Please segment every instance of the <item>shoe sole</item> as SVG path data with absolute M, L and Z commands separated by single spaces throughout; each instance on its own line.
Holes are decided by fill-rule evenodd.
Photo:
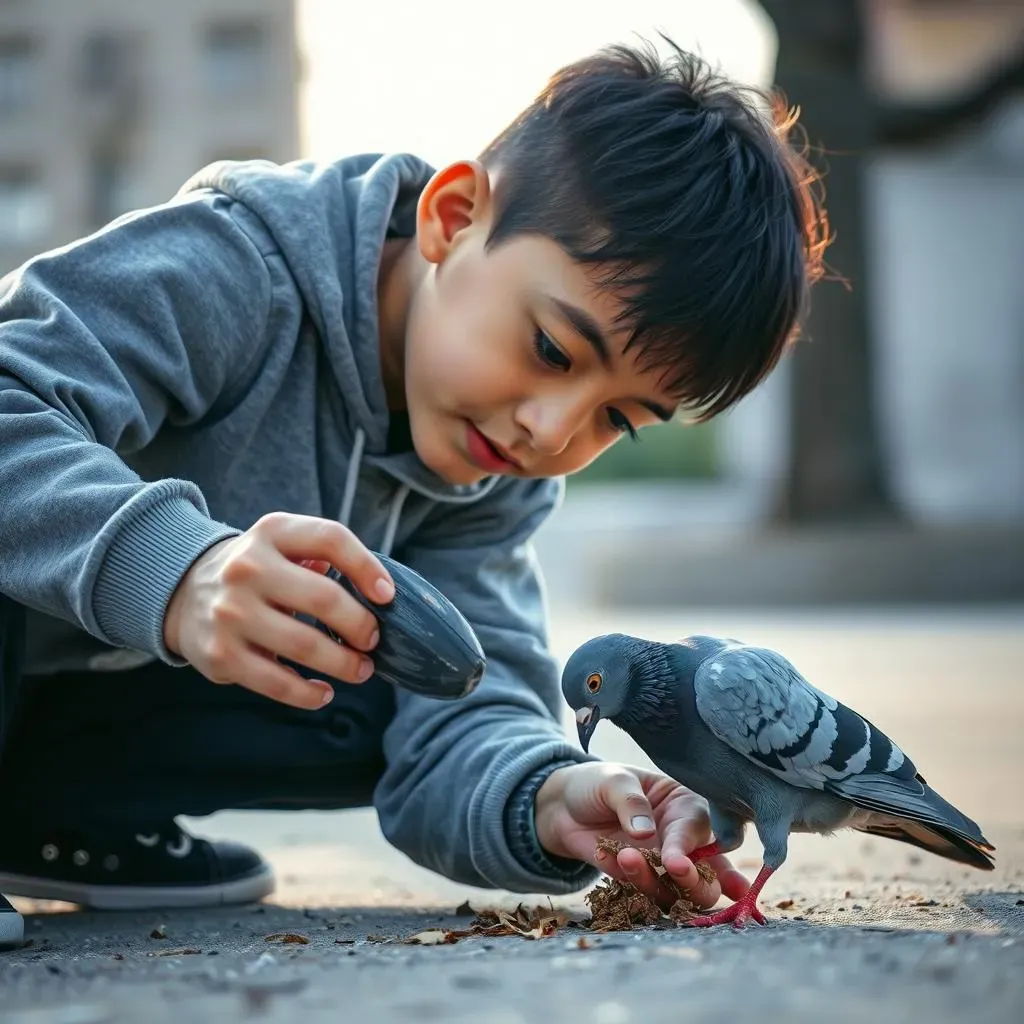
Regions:
M 101 910 L 130 910 L 210 907 L 259 901 L 274 892 L 276 879 L 268 864 L 255 873 L 222 884 L 202 886 L 120 886 L 90 885 L 58 881 L 23 875 L 0 873 L 0 891 L 27 898 L 63 901 Z

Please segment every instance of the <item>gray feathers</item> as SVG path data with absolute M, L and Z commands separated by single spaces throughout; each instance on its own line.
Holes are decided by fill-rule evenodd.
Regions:
M 693 685 L 698 713 L 715 736 L 732 748 L 796 787 L 836 790 L 835 783 L 863 772 L 897 773 L 902 778 L 915 778 L 916 768 L 893 742 L 859 715 L 807 682 L 787 659 L 772 650 L 736 645 L 726 646 L 706 659 L 693 674 Z
M 985 869 L 992 869 L 991 846 L 977 825 L 930 788 L 908 756 L 877 727 L 844 704 L 810 684 L 785 657 L 775 651 L 711 637 L 694 636 L 675 644 L 659 644 L 617 634 L 592 639 L 575 651 L 563 672 L 562 691 L 573 709 L 589 708 L 629 732 L 661 769 L 706 798 L 720 823 L 729 823 L 728 837 L 719 836 L 719 845 L 726 851 L 739 844 L 743 824 L 752 820 L 765 847 L 765 864 L 775 868 L 785 859 L 788 834 L 793 831 L 829 832 L 843 826 L 913 844 L 945 857 Z

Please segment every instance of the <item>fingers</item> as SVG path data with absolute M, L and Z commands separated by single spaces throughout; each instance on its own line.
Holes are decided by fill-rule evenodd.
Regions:
M 707 861 L 718 876 L 718 864 L 722 866 L 726 878 L 718 877 L 709 883 L 702 878 L 694 861 L 688 856 L 689 852 L 709 843 L 712 837 L 708 807 L 705 800 L 688 790 L 679 788 L 673 798 L 671 805 L 672 813 L 670 821 L 664 831 L 662 850 L 662 863 L 677 884 L 688 891 L 692 900 L 702 909 L 713 906 L 724 891 L 728 895 L 727 886 L 735 892 L 740 884 L 746 885 L 746 880 L 733 869 L 725 857 L 717 857 Z
M 608 809 L 615 814 L 623 831 L 628 835 L 636 839 L 647 839 L 655 835 L 654 813 L 640 781 L 635 774 L 625 769 L 609 771 L 601 783 L 599 795 Z
M 260 646 L 281 657 L 286 658 L 316 672 L 352 683 L 362 683 L 371 677 L 375 668 L 370 658 L 351 647 L 341 645 L 316 628 L 282 612 L 264 606 L 257 611 L 251 624 L 254 636 L 258 637 Z
M 366 598 L 377 603 L 387 603 L 394 598 L 394 584 L 381 562 L 345 527 L 337 522 L 316 517 L 282 513 L 271 513 L 260 520 L 251 530 L 255 535 L 268 537 L 276 549 L 292 560 L 311 559 L 329 562 L 350 579 Z
M 598 858 L 598 867 L 608 875 L 618 880 L 631 883 L 665 910 L 669 909 L 679 897 L 675 888 L 667 882 L 668 875 L 661 876 L 653 869 L 639 850 L 634 848 L 625 848 L 614 858 L 608 855 Z M 717 883 L 708 884 L 701 881 L 697 887 L 688 891 L 688 896 L 699 909 L 711 908 L 718 900 L 721 891 Z M 673 878 L 682 889 L 686 887 Z
M 373 666 L 364 653 L 375 648 L 379 633 L 375 616 L 334 580 L 322 575 L 333 564 L 371 601 L 386 602 L 394 597 L 394 584 L 378 559 L 349 531 L 337 523 L 309 516 L 275 513 L 264 517 L 245 533 L 212 546 L 194 562 L 174 592 L 165 617 L 164 633 L 168 646 L 215 683 L 235 683 L 293 707 L 317 709 L 329 701 L 334 692 L 324 680 L 307 680 L 277 659 L 283 658 L 335 679 L 358 683 L 372 676 Z M 303 612 L 321 621 L 345 642 L 342 646 L 316 628 L 296 618 L 294 612 Z
M 237 668 L 239 684 L 270 699 L 304 710 L 318 710 L 327 704 L 334 696 L 333 688 L 323 680 L 307 680 L 291 669 L 253 649 L 240 652 L 233 660 Z
M 672 804 L 673 815 L 664 832 L 662 850 L 663 864 L 682 887 L 692 889 L 702 884 L 695 865 L 687 853 L 709 842 L 711 837 L 710 821 L 706 801 L 682 789 Z
M 273 589 L 264 595 L 275 605 L 288 610 L 309 614 L 329 627 L 349 645 L 363 651 L 371 651 L 377 644 L 378 624 L 373 614 L 361 605 L 333 579 L 309 571 L 282 558 L 273 561 L 263 586 Z M 325 671 L 327 667 L 296 659 L 302 664 Z M 290 653 L 275 647 L 275 652 L 292 657 Z M 327 643 L 337 644 L 314 629 Z
M 675 896 L 639 850 L 627 848 L 619 852 L 616 865 L 620 868 L 624 878 L 661 905 L 667 908 L 675 900 Z

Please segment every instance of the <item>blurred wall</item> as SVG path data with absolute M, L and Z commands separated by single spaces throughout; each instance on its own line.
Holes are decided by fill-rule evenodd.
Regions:
M 1008 102 L 993 119 L 927 153 L 882 155 L 871 171 L 873 269 L 880 343 L 876 370 L 880 412 L 897 500 L 916 519 L 923 522 L 1024 522 L 1024 100 Z

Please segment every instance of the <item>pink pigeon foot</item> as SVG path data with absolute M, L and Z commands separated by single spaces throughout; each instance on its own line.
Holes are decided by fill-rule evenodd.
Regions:
M 694 918 L 688 921 L 687 925 L 693 927 L 708 927 L 732 922 L 733 928 L 743 928 L 751 919 L 764 926 L 767 922 L 757 905 L 757 902 L 761 889 L 774 870 L 764 865 L 747 892 L 738 900 L 729 906 L 715 913 Z

